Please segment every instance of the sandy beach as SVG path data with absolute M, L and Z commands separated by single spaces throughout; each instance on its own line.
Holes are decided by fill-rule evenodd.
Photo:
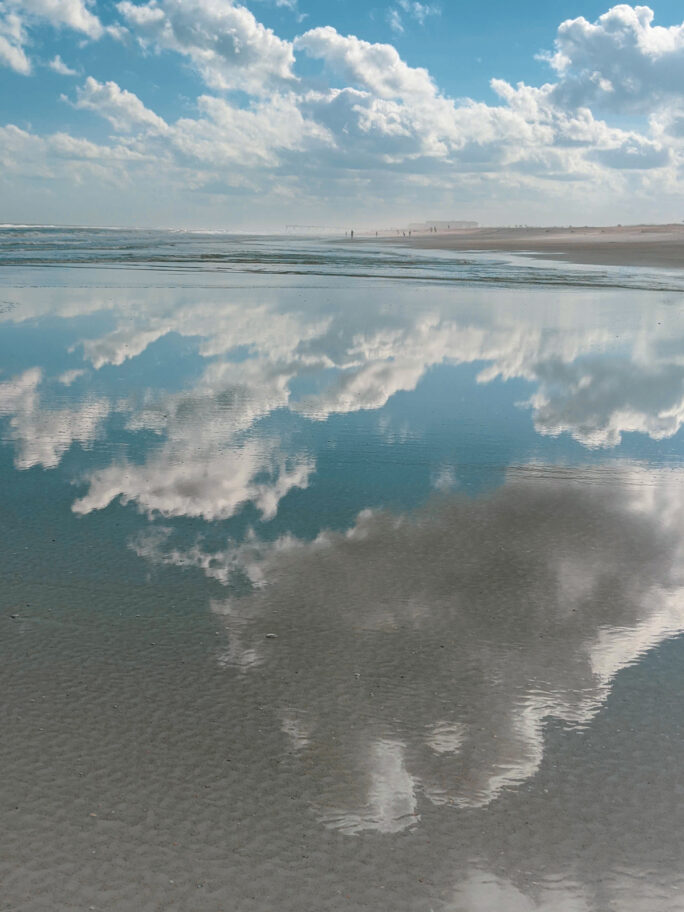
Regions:
M 434 233 L 412 233 L 411 238 L 398 237 L 396 242 L 424 249 L 499 251 L 521 253 L 582 264 L 656 267 L 665 268 L 684 268 L 684 224 L 599 227 L 557 228 L 520 227 L 516 228 L 486 228 L 457 230 Z

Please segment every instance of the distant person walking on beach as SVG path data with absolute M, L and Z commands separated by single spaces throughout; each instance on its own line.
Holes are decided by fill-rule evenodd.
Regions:
M 352 229 L 350 235 L 352 240 L 354 237 L 354 230 Z

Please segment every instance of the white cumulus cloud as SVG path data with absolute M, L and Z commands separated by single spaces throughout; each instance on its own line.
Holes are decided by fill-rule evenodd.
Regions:
M 104 26 L 91 8 L 94 4 L 88 0 L 0 0 L 0 65 L 5 65 L 26 76 L 32 71 L 32 65 L 25 48 L 31 43 L 30 31 L 33 26 L 46 24 L 56 29 L 70 29 L 96 41 L 106 34 L 121 38 L 121 26 Z M 55 71 L 63 75 L 75 75 L 75 71 L 66 66 L 58 54 L 48 65 Z
M 323 60 L 335 72 L 355 86 L 369 90 L 380 98 L 433 97 L 436 93 L 436 87 L 428 71 L 424 68 L 411 67 L 402 60 L 398 52 L 392 45 L 367 42 L 352 35 L 342 36 L 331 25 L 310 30 L 294 40 L 295 49 L 306 51 L 309 56 Z
M 6 4 L 15 8 L 28 18 L 32 17 L 47 22 L 57 28 L 66 27 L 82 33 L 93 39 L 98 39 L 104 34 L 105 30 L 99 19 L 89 8 L 92 4 L 79 0 L 5 0 Z
M 246 7 L 227 0 L 154 0 L 144 4 L 136 4 L 123 0 L 117 8 L 128 25 L 141 41 L 157 49 L 174 51 L 189 58 L 209 86 L 216 89 L 240 88 L 262 95 L 275 82 L 293 80 L 292 67 L 294 60 L 291 44 L 260 23 Z
M 59 54 L 50 61 L 48 65 L 52 70 L 60 75 L 69 76 L 74 76 L 78 75 L 78 71 L 70 67 L 64 62 Z
M 655 13 L 650 7 L 621 4 L 612 8 L 592 23 L 583 17 L 565 21 L 559 27 L 555 45 L 555 54 L 548 59 L 561 79 L 554 91 L 554 97 L 560 103 L 575 106 L 595 104 L 621 112 L 649 112 L 654 105 L 682 96 L 684 84 L 684 23 L 665 27 L 653 24 Z
M 325 207 L 336 216 L 379 219 L 379 210 L 415 211 L 417 205 L 487 204 L 503 213 L 521 205 L 540 213 L 571 207 L 586 221 L 609 217 L 626 221 L 625 208 L 643 217 L 674 218 L 684 197 L 684 96 L 681 66 L 683 26 L 655 26 L 648 7 L 616 6 L 593 23 L 580 18 L 561 24 L 552 61 L 557 81 L 535 86 L 492 79 L 496 103 L 448 98 L 425 67 L 410 66 L 390 43 L 373 43 L 325 25 L 307 30 L 292 41 L 282 39 L 234 0 L 122 0 L 116 9 L 145 52 L 174 52 L 192 65 L 213 91 L 185 101 L 179 115 L 163 118 L 121 82 L 88 78 L 72 102 L 105 117 L 120 135 L 109 147 L 100 146 L 102 174 L 96 174 L 96 155 L 85 155 L 87 139 L 60 134 L 59 141 L 23 130 L 28 155 L 21 154 L 15 126 L 5 127 L 5 144 L 0 150 L 6 175 L 40 178 L 64 175 L 68 147 L 90 161 L 88 170 L 70 169 L 65 187 L 82 186 L 89 179 L 129 188 L 129 200 L 144 221 L 149 215 L 141 200 L 153 192 L 183 201 L 183 219 L 192 207 L 220 223 L 229 197 L 244 197 L 243 212 L 268 211 L 267 218 L 290 220 L 296 209 Z M 50 12 L 52 0 L 31 0 L 29 12 L 11 0 L 0 0 L 0 59 L 20 72 L 29 72 L 27 24 Z M 91 37 L 120 26 L 94 26 L 75 1 L 62 11 L 62 23 Z M 402 22 L 423 20 L 436 12 L 432 6 L 403 0 L 393 5 Z M 295 55 L 323 61 L 323 73 L 313 77 L 297 73 Z M 626 111 L 637 113 L 629 128 L 610 122 L 610 115 Z M 55 58 L 50 66 L 66 75 L 62 58 Z M 221 94 L 241 89 L 248 97 Z M 657 200 L 667 201 L 667 215 Z
M 78 89 L 75 107 L 93 110 L 109 120 L 116 129 L 127 132 L 137 129 L 147 129 L 157 132 L 165 132 L 168 128 L 163 119 L 147 108 L 135 94 L 122 89 L 114 82 L 101 83 L 89 76 L 83 86 Z
M 24 48 L 28 37 L 21 18 L 4 3 L 0 3 L 0 64 L 7 66 L 15 71 L 25 75 L 31 72 L 31 64 Z

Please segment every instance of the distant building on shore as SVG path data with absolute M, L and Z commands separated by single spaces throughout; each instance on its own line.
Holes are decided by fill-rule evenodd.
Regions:
M 432 221 L 427 221 L 419 223 L 410 223 L 407 230 L 416 231 L 424 231 L 435 230 L 440 231 L 462 229 L 475 229 L 479 227 L 478 222 L 474 221 L 460 220 L 436 220 Z

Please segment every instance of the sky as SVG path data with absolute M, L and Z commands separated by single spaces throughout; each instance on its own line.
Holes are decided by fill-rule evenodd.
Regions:
M 478 4 L 449 0 L 387 0 L 375 6 L 353 0 L 47 0 L 0 0 L 0 223 L 110 225 L 282 232 L 288 224 L 359 230 L 397 226 L 422 219 L 472 219 L 484 224 L 602 224 L 684 220 L 684 28 L 682 0 L 661 0 L 653 7 L 579 0 L 490 0 Z

